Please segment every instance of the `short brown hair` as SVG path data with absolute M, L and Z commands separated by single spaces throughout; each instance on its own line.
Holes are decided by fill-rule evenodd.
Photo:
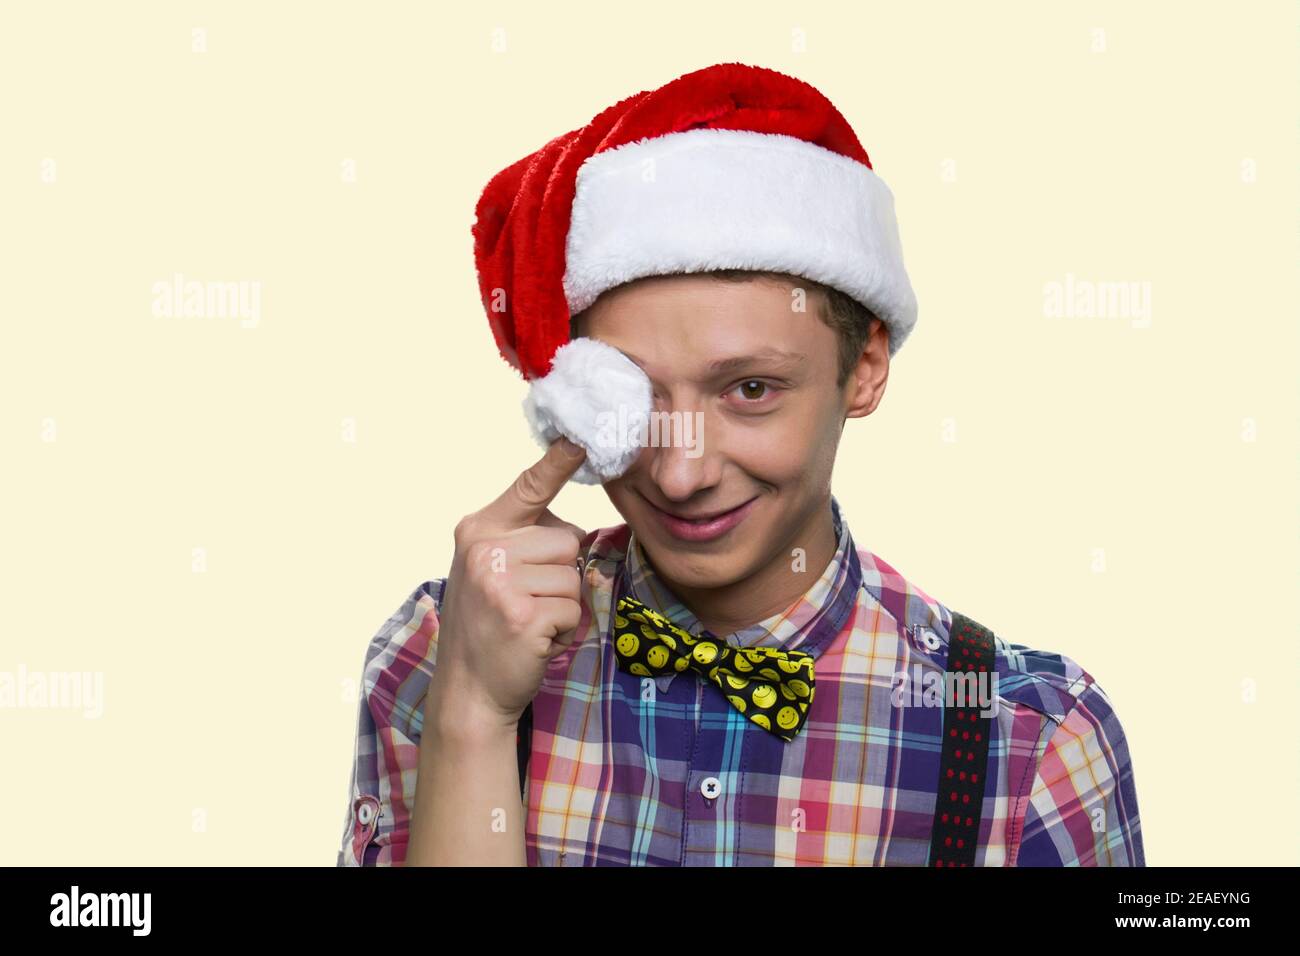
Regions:
M 824 323 L 837 333 L 839 344 L 837 389 L 844 386 L 862 353 L 870 333 L 871 321 L 877 317 L 871 310 L 838 289 L 790 273 L 736 269 L 707 270 L 696 274 L 708 275 L 724 281 L 748 281 L 766 279 L 821 293 L 818 315 Z M 570 339 L 577 335 L 578 325 L 590 307 L 571 316 L 570 321 Z

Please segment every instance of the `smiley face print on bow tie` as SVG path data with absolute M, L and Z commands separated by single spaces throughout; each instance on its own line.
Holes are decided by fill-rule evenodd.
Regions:
M 802 728 L 815 694 L 813 659 L 808 653 L 766 647 L 737 649 L 707 637 L 698 637 L 672 623 L 668 618 L 633 598 L 620 599 L 614 615 L 614 645 L 619 668 L 640 677 L 653 677 L 691 669 L 717 686 L 731 705 L 753 723 L 789 743 Z

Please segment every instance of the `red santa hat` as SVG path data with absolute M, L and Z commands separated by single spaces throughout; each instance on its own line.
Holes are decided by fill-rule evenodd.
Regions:
M 606 290 L 644 276 L 725 269 L 787 272 L 838 289 L 866 306 L 889 327 L 891 357 L 899 349 L 915 324 L 918 304 L 904 267 L 892 193 L 876 172 L 852 128 L 830 101 L 808 83 L 772 70 L 738 63 L 722 63 L 683 75 L 656 90 L 633 94 L 601 112 L 585 126 L 557 137 L 491 177 L 476 206 L 474 253 L 482 299 L 500 354 L 530 382 L 548 375 L 555 352 L 569 341 L 569 320 Z

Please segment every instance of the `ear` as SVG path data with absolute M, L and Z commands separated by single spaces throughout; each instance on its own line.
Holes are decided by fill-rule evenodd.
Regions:
M 865 417 L 874 411 L 883 395 L 889 371 L 889 329 L 879 318 L 872 318 L 867 341 L 844 387 L 845 418 Z

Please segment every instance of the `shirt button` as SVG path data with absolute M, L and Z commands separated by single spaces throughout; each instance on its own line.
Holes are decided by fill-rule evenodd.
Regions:
M 711 776 L 703 780 L 701 786 L 701 793 L 707 799 L 715 799 L 721 794 L 721 784 L 718 778 Z
M 374 818 L 375 812 L 374 808 L 370 802 L 366 801 L 361 803 L 357 810 L 357 818 L 359 823 L 363 826 L 368 826 Z
M 932 631 L 928 629 L 921 629 L 922 639 L 926 647 L 932 650 L 937 650 L 941 644 L 939 637 Z

